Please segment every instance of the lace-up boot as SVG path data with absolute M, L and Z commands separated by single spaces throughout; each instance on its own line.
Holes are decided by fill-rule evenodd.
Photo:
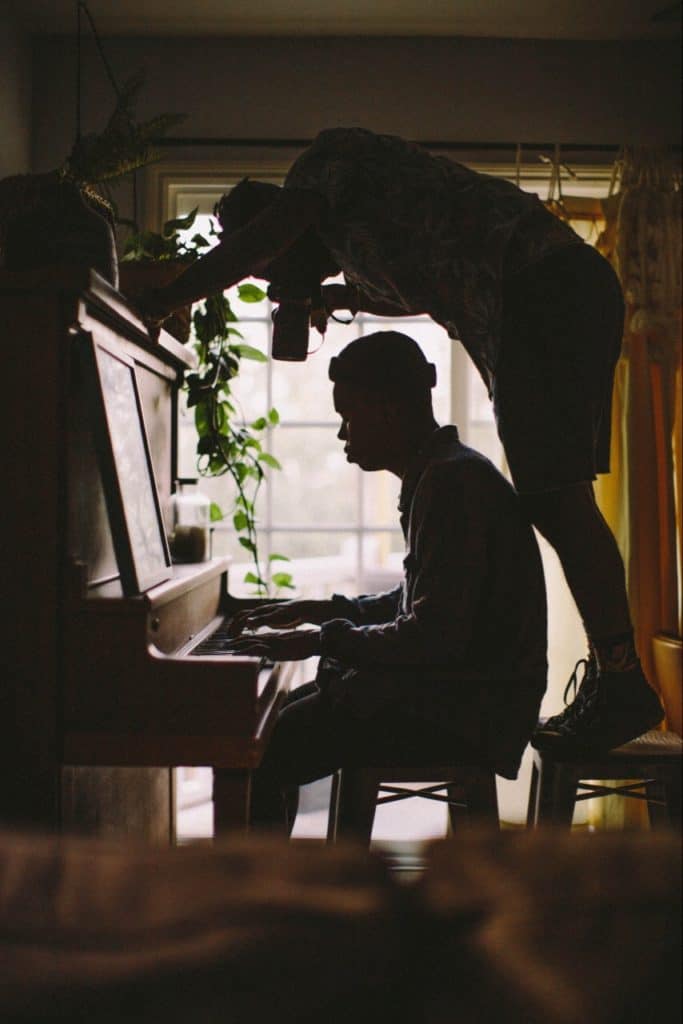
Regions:
M 564 690 L 563 699 L 565 706 L 562 711 L 550 717 L 540 724 L 537 731 L 556 730 L 569 718 L 579 710 L 590 696 L 596 690 L 598 672 L 596 659 L 591 652 L 587 658 L 582 658 L 577 662 Z M 569 702 L 569 695 L 573 690 L 573 700 Z
M 547 723 L 532 736 L 532 745 L 538 749 L 562 755 L 600 754 L 619 746 L 640 735 L 659 724 L 665 715 L 661 703 L 644 676 L 640 663 L 636 662 L 628 671 L 599 673 L 593 691 L 587 693 L 579 706 L 575 700 L 561 721 L 549 729 Z

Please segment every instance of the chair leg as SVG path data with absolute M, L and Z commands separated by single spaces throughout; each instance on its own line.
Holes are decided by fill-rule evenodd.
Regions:
M 339 771 L 335 839 L 353 839 L 369 845 L 374 821 L 375 809 L 380 780 L 374 772 L 366 768 L 345 768 Z
M 532 765 L 526 824 L 528 829 L 534 828 L 537 823 L 538 811 L 539 773 L 535 760 Z
M 670 819 L 669 810 L 666 801 L 666 785 L 660 781 L 650 781 L 645 784 L 649 820 L 651 829 L 657 829 L 668 828 L 670 824 Z
M 575 805 L 577 789 L 577 782 L 572 773 L 566 770 L 561 764 L 555 767 L 552 794 L 552 824 L 568 828 L 571 827 Z
M 332 777 L 329 806 L 326 842 L 332 843 L 336 840 L 340 779 L 340 771 L 338 770 L 333 773 Z
M 492 772 L 485 771 L 474 775 L 460 782 L 449 782 L 446 787 L 449 801 L 449 820 L 452 833 L 457 833 L 458 829 L 479 825 L 486 825 L 490 827 L 499 828 L 497 792 L 495 776 Z
M 552 763 L 541 758 L 534 766 L 537 775 L 534 819 L 536 827 L 553 823 L 553 789 L 556 766 Z
M 486 825 L 492 827 L 499 828 L 499 820 L 497 790 L 495 775 L 492 771 L 483 771 L 478 773 L 468 781 L 467 790 L 467 804 L 470 821 L 474 824 Z
M 674 775 L 665 782 L 665 795 L 669 816 L 670 826 L 680 829 L 682 820 L 682 810 L 681 806 L 682 794 L 681 778 L 680 771 L 676 769 Z
M 571 773 L 564 769 L 562 765 L 542 759 L 538 763 L 538 773 L 535 820 L 537 825 L 558 825 L 570 828 L 572 820 L 576 796 L 577 784 Z
M 448 807 L 448 814 L 451 834 L 457 834 L 460 829 L 468 827 L 471 823 L 468 812 L 467 803 L 467 793 L 466 786 L 461 782 L 449 782 L 446 787 L 449 802 Z

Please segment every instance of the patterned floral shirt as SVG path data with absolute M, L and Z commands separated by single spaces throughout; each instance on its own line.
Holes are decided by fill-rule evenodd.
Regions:
M 540 200 L 504 180 L 481 174 L 401 139 L 356 128 L 324 130 L 290 168 L 284 187 L 316 191 L 326 199 L 326 208 L 318 229 L 321 238 L 344 272 L 345 278 L 372 299 L 391 302 L 406 314 L 427 313 L 454 337 L 462 341 L 490 391 L 500 345 L 502 312 L 501 279 L 520 270 L 561 246 L 582 242 L 572 229 L 546 210 Z

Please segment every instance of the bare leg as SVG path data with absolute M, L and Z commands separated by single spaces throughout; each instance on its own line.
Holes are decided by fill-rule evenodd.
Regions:
M 632 627 L 626 590 L 624 566 L 615 540 L 597 505 L 591 483 L 581 483 L 555 491 L 524 495 L 522 500 L 531 521 L 556 551 L 591 643 L 596 644 L 629 634 Z
M 623 563 L 615 540 L 596 504 L 591 483 L 581 483 L 551 492 L 523 496 L 524 505 L 532 522 L 557 552 L 571 592 L 583 620 L 597 667 L 571 707 L 551 719 L 534 735 L 534 745 L 564 751 L 580 749 L 595 751 L 611 749 L 649 729 L 663 718 L 661 706 L 642 673 L 634 645 Z

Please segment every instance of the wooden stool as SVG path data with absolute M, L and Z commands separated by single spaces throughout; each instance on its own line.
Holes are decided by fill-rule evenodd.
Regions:
M 576 801 L 615 794 L 647 801 L 651 827 L 667 827 L 681 824 L 681 771 L 683 740 L 676 733 L 653 730 L 603 755 L 567 757 L 554 756 L 549 752 L 534 751 L 527 819 L 527 827 L 551 824 L 570 827 Z M 613 786 L 583 780 L 640 780 Z
M 401 763 L 340 769 L 333 777 L 327 840 L 332 843 L 338 838 L 352 838 L 370 844 L 376 805 L 419 797 L 448 803 L 451 831 L 479 823 L 499 828 L 498 808 L 495 775 L 492 769 L 471 765 L 430 765 Z M 417 789 L 409 789 L 402 785 L 409 782 L 426 783 Z

